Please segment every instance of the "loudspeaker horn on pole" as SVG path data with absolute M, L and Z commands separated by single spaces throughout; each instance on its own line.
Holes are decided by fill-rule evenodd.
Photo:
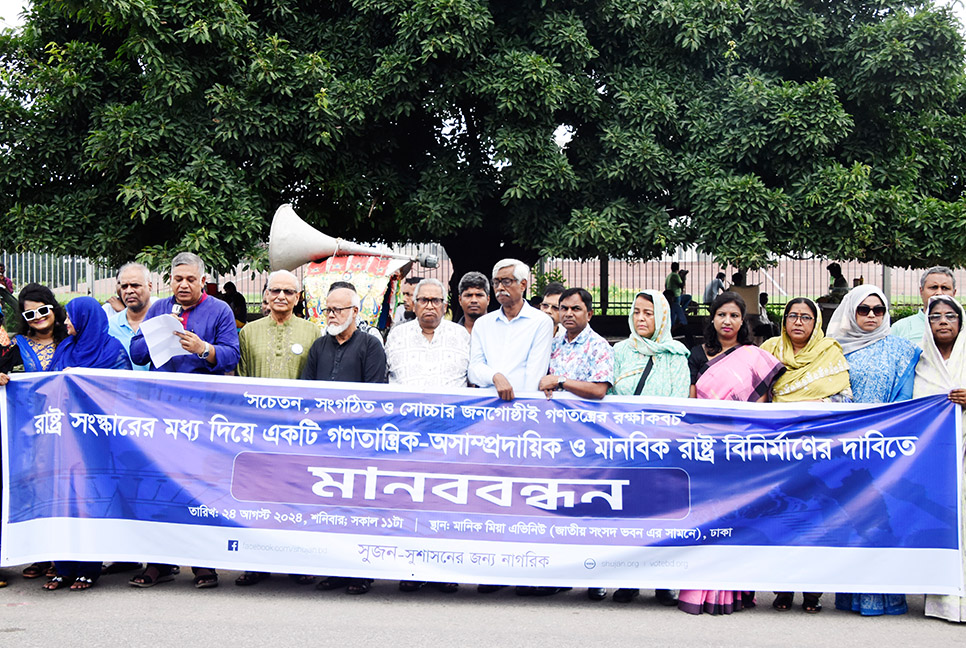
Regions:
M 433 255 L 421 254 L 415 257 L 407 255 L 403 255 L 330 237 L 314 228 L 299 217 L 290 204 L 283 204 L 277 210 L 273 218 L 269 240 L 269 256 L 270 266 L 273 271 L 283 269 L 291 271 L 307 263 L 338 255 L 370 255 L 417 261 L 425 267 L 437 267 L 438 259 Z

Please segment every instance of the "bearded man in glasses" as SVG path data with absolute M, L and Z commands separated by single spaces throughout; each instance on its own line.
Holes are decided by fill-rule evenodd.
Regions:
M 299 279 L 289 271 L 279 270 L 269 275 L 265 296 L 268 301 L 269 312 L 267 316 L 243 327 L 239 332 L 240 356 L 237 375 L 250 377 L 296 379 L 300 378 L 307 362 L 309 350 L 321 332 L 318 326 L 308 321 L 295 317 L 293 313 L 301 289 Z

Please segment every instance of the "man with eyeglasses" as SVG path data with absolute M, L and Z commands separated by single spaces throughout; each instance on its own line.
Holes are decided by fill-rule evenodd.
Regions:
M 540 310 L 552 318 L 554 322 L 554 333 L 555 337 L 564 334 L 564 329 L 560 324 L 559 307 L 559 303 L 561 296 L 565 290 L 565 286 L 559 282 L 550 282 L 545 286 L 540 304 L 539 303 Z
M 470 336 L 463 326 L 443 319 L 447 303 L 446 293 L 443 284 L 435 278 L 426 278 L 416 285 L 414 293 L 415 321 L 407 322 L 393 327 L 387 340 L 386 351 L 390 384 L 396 384 L 420 390 L 428 390 L 466 387 L 468 369 Z M 403 580 L 399 585 L 400 590 L 406 592 L 416 591 L 428 583 L 422 581 Z M 431 583 L 438 590 L 445 593 L 452 593 L 458 591 L 458 584 L 450 582 Z
M 295 317 L 293 313 L 301 289 L 299 279 L 289 271 L 281 270 L 270 273 L 265 293 L 269 308 L 268 315 L 243 327 L 239 332 L 240 356 L 237 373 L 241 376 L 268 378 L 297 379 L 301 377 L 307 361 L 309 350 L 321 333 L 319 327 L 311 322 Z
M 524 297 L 528 283 L 529 267 L 515 259 L 502 259 L 493 268 L 493 285 L 497 301 L 501 304 L 501 308 L 480 318 L 473 329 L 468 377 L 470 382 L 481 387 L 493 387 L 500 398 L 507 401 L 513 400 L 516 392 L 537 392 L 541 378 L 546 374 L 549 363 L 550 346 L 553 335 L 553 321 L 538 310 L 527 303 Z
M 371 335 L 361 332 L 356 324 L 361 303 L 358 294 L 353 290 L 342 287 L 328 292 L 324 313 L 327 325 L 324 334 L 312 344 L 301 378 L 307 380 L 371 383 L 386 383 L 386 355 L 381 343 Z M 336 577 L 326 577 L 317 585 L 317 589 L 325 591 L 345 587 L 348 594 L 364 594 L 370 590 L 372 579 L 362 578 Z
M 956 293 L 956 281 L 952 270 L 944 266 L 934 266 L 924 271 L 920 279 L 920 291 L 923 307 L 914 315 L 902 319 L 891 325 L 891 334 L 904 338 L 921 348 L 923 336 L 926 330 L 926 320 L 925 309 L 933 296 L 944 295 L 955 297 Z
M 170 372 L 224 375 L 233 373 L 239 361 L 239 342 L 234 317 L 230 308 L 226 303 L 204 293 L 206 275 L 204 261 L 198 256 L 189 252 L 181 252 L 172 259 L 170 285 L 173 296 L 155 301 L 148 310 L 146 320 L 158 317 L 177 317 L 181 322 L 185 330 L 172 333 L 179 338 L 181 347 L 187 353 L 173 357 L 159 367 L 151 363 L 151 370 Z M 174 565 L 148 564 L 143 572 L 129 581 L 132 586 L 145 588 L 174 580 Z M 131 339 L 130 352 L 132 362 L 143 364 L 151 361 L 150 352 L 141 329 Z M 193 585 L 198 589 L 218 587 L 218 577 L 213 568 L 193 567 Z
M 108 313 L 109 334 L 121 342 L 130 357 L 131 341 L 149 312 L 153 287 L 149 271 L 144 265 L 137 263 L 127 263 L 120 267 L 117 274 L 117 292 L 123 306 L 121 311 L 115 312 L 112 307 Z M 151 364 L 137 364 L 132 360 L 133 369 L 147 371 Z

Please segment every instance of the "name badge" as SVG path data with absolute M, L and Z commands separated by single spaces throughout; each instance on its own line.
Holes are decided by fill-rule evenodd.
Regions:
M 297 343 L 296 343 L 292 345 L 291 350 L 293 354 L 297 355 L 301 355 L 303 351 L 304 350 L 302 345 Z

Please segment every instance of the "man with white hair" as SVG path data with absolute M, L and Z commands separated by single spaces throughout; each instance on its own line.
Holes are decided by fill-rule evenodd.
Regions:
M 468 377 L 470 382 L 481 387 L 493 387 L 501 399 L 511 401 L 517 391 L 537 392 L 541 378 L 547 374 L 554 326 L 552 320 L 539 310 L 529 305 L 525 299 L 529 267 L 515 259 L 503 259 L 493 267 L 493 285 L 497 301 L 501 304 L 501 308 L 485 315 L 478 320 L 473 329 Z
M 904 318 L 891 326 L 891 334 L 904 338 L 918 346 L 922 345 L 923 335 L 926 329 L 926 318 L 924 310 L 932 297 L 940 294 L 952 297 L 956 296 L 956 283 L 953 271 L 949 268 L 944 266 L 935 266 L 925 270 L 920 279 L 920 290 L 923 306 L 915 315 Z
M 240 356 L 237 373 L 243 377 L 297 379 L 301 377 L 308 357 L 308 351 L 322 331 L 312 322 L 295 317 L 293 313 L 301 288 L 299 280 L 294 274 L 284 269 L 270 273 L 264 294 L 268 301 L 269 311 L 268 315 L 243 327 L 239 332 Z M 270 576 L 268 572 L 246 571 L 234 581 L 239 586 L 253 586 Z M 311 584 L 316 579 L 310 575 L 291 574 L 289 578 L 301 585 Z
M 153 286 L 148 268 L 138 263 L 128 263 L 121 266 L 117 274 L 117 291 L 124 308 L 116 313 L 112 308 L 108 314 L 109 334 L 120 341 L 130 357 L 131 341 L 148 314 Z M 149 370 L 149 364 L 137 364 L 132 361 L 132 365 L 135 370 Z
M 415 320 L 398 324 L 391 329 L 386 345 L 389 382 L 421 390 L 465 387 L 467 383 L 467 369 L 469 358 L 470 335 L 463 326 L 443 319 L 447 303 L 446 292 L 442 283 L 434 278 L 427 278 L 416 284 L 413 297 Z M 399 583 L 400 590 L 408 592 L 415 591 L 427 584 L 423 581 L 404 580 Z M 437 582 L 431 584 L 441 592 L 452 593 L 458 591 L 458 584 L 453 582 Z
M 386 355 L 382 345 L 374 336 L 359 331 L 356 322 L 360 306 L 360 298 L 354 290 L 344 287 L 329 291 L 324 312 L 327 323 L 325 333 L 312 344 L 301 378 L 307 380 L 334 381 L 372 383 L 386 383 Z M 363 594 L 369 591 L 373 580 L 365 578 L 333 577 L 324 578 L 316 588 L 325 591 L 345 586 L 347 594 Z

